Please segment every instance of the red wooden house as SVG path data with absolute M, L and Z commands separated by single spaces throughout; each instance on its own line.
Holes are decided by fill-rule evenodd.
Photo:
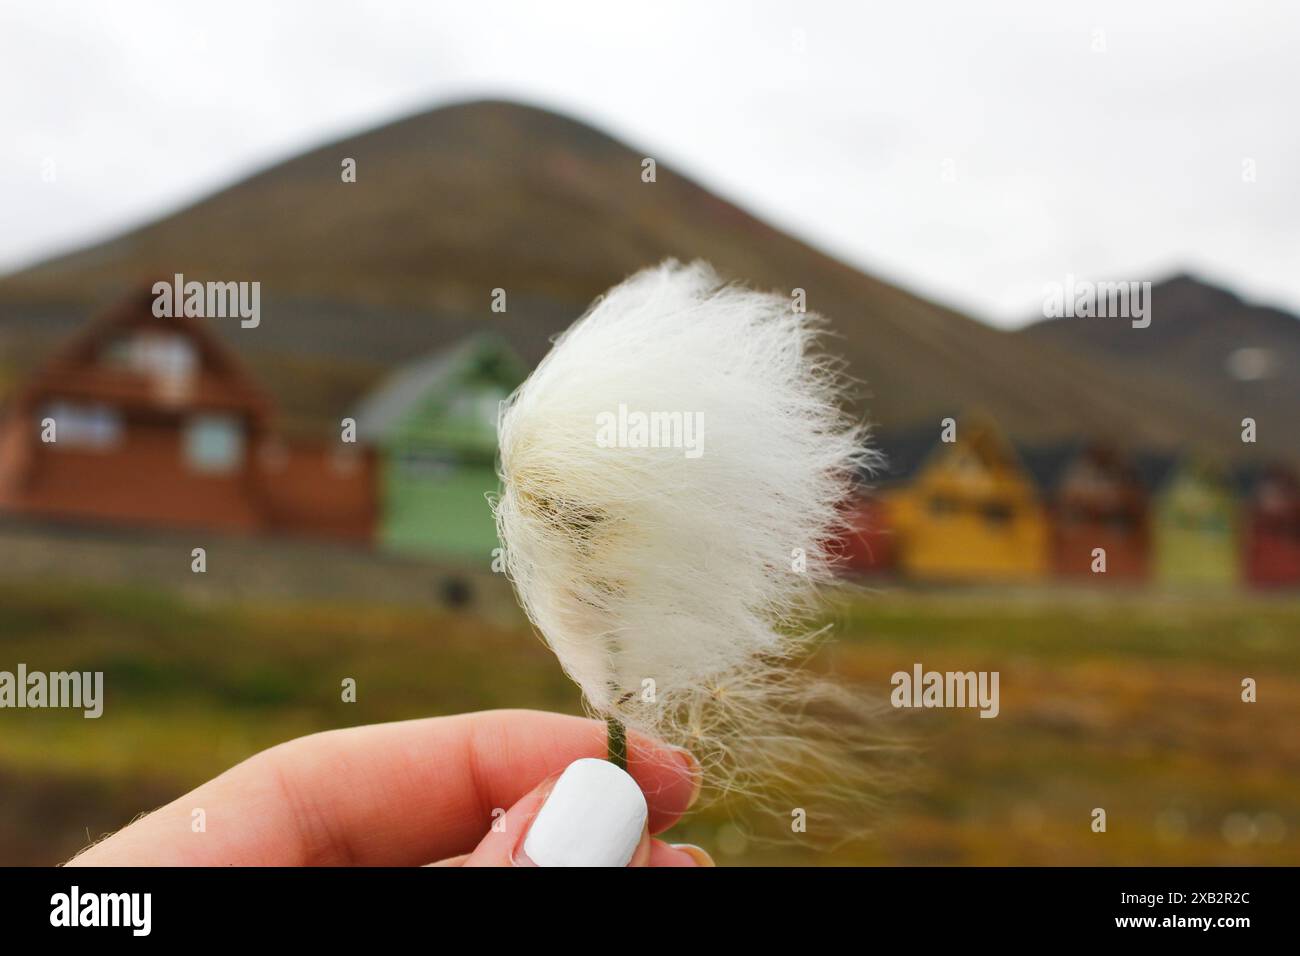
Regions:
M 884 499 L 888 491 L 906 483 L 926 459 L 934 444 L 934 430 L 929 427 L 873 435 L 869 444 L 876 455 L 862 476 L 856 493 L 843 515 L 840 533 L 832 549 L 839 559 L 843 570 L 855 574 L 893 573 L 896 569 L 900 542 Z
M 892 570 L 895 562 L 894 548 L 895 538 L 887 519 L 886 511 L 880 499 L 864 489 L 853 499 L 842 519 L 842 527 L 831 549 L 844 570 L 857 573 L 874 573 Z
M 1066 577 L 1086 577 L 1092 580 L 1145 580 L 1149 574 L 1151 537 L 1148 495 L 1136 469 L 1114 447 L 1096 444 L 1068 457 L 1050 493 L 1052 566 L 1056 574 Z M 1104 551 L 1105 574 L 1094 571 L 1098 565 L 1097 549 Z
M 1279 466 L 1268 470 L 1253 484 L 1247 505 L 1244 565 L 1245 577 L 1250 584 L 1261 587 L 1293 586 L 1300 585 L 1300 482 L 1293 471 Z
M 48 365 L 18 390 L 0 419 L 0 510 L 52 518 L 141 524 L 173 528 L 201 527 L 236 532 L 288 532 L 368 540 L 373 528 L 375 504 L 373 460 L 368 452 L 345 445 L 312 447 L 286 444 L 273 433 L 274 404 L 207 324 L 220 320 L 154 317 L 152 293 L 145 288 L 94 320 L 55 355 Z

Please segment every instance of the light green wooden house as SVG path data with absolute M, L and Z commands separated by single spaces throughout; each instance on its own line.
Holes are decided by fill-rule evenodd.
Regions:
M 499 405 L 524 379 L 528 371 L 516 354 L 497 336 L 483 333 L 401 369 L 366 399 L 355 416 L 359 441 L 376 446 L 379 458 L 380 515 L 376 535 L 379 545 L 390 550 L 443 557 L 464 557 L 489 561 L 498 541 L 487 495 L 498 490 L 496 425 Z
M 1204 463 L 1185 461 L 1175 466 L 1154 503 L 1152 527 L 1154 552 L 1153 563 L 1156 580 L 1176 588 L 1226 588 L 1235 584 L 1240 577 L 1238 506 L 1232 486 L 1224 475 Z

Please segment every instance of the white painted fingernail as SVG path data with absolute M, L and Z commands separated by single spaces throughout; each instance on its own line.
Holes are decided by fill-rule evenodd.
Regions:
M 533 822 L 522 848 L 532 862 L 541 867 L 624 867 L 629 863 L 640 841 L 647 818 L 647 804 L 639 786 L 627 772 L 604 759 L 584 758 L 571 763 L 559 778 Z

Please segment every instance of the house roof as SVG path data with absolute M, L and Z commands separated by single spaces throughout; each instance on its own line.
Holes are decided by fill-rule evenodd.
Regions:
M 873 487 L 884 487 L 909 481 L 923 469 L 932 458 L 943 450 L 955 447 L 941 443 L 939 430 L 933 426 L 923 427 L 872 434 L 868 443 L 878 454 L 878 461 L 861 476 L 866 484 Z M 959 427 L 957 444 L 976 448 L 977 452 L 997 455 L 1010 454 L 1015 461 L 1020 458 L 1020 449 L 1009 442 L 994 422 L 982 413 L 972 413 Z
M 938 427 L 927 427 L 890 431 L 872 435 L 869 445 L 880 454 L 880 461 L 861 477 L 868 487 L 881 488 L 910 482 L 940 446 Z M 1081 439 L 1044 444 L 1017 442 L 1007 444 L 1040 493 L 1046 497 L 1054 494 L 1074 463 L 1094 449 L 1107 447 Z M 1153 494 L 1163 487 L 1179 465 L 1180 457 L 1169 453 L 1152 452 L 1125 454 L 1115 451 L 1122 465 L 1144 489 Z M 1243 474 L 1238 479 L 1243 482 L 1253 481 L 1254 476 Z
M 508 344 L 498 336 L 486 332 L 468 337 L 452 346 L 423 357 L 399 368 L 365 398 L 355 412 L 358 431 L 371 440 L 385 438 L 432 392 L 445 386 L 450 379 L 478 356 L 488 352 L 502 355 L 516 368 L 521 379 L 525 372 L 523 365 Z
M 1068 470 L 1086 450 L 1084 443 L 1076 441 L 1039 446 L 1017 445 L 1016 449 L 1022 465 L 1044 497 L 1049 497 L 1057 491 Z
M 1258 494 L 1263 486 L 1267 485 L 1275 489 L 1279 487 L 1300 489 L 1300 473 L 1287 462 L 1275 460 L 1267 460 L 1240 465 L 1232 470 L 1230 477 L 1233 487 L 1238 495 L 1243 498 L 1252 498 Z
M 110 401 L 122 405 L 163 408 L 174 412 L 192 408 L 242 410 L 258 415 L 269 415 L 273 408 L 270 398 L 245 367 L 234 351 L 224 344 L 205 321 L 188 317 L 160 318 L 154 315 L 152 283 L 146 283 L 106 310 L 95 316 L 57 350 L 43 368 L 26 382 L 19 394 L 19 403 L 30 403 L 52 393 L 70 398 Z M 163 397 L 149 377 L 126 370 L 101 368 L 95 363 L 104 348 L 123 330 L 154 329 L 183 335 L 194 345 L 201 359 L 200 373 L 182 393 Z
M 1158 493 L 1179 468 L 1180 460 L 1178 455 L 1165 452 L 1143 452 L 1134 456 L 1133 463 L 1142 484 L 1152 493 Z
M 932 426 L 919 429 L 873 433 L 868 444 L 879 455 L 874 463 L 861 477 L 869 487 L 886 487 L 907 481 L 918 471 L 938 441 L 936 430 Z

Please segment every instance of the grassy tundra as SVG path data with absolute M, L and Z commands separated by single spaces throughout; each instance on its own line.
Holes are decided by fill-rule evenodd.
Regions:
M 782 846 L 751 840 L 720 807 L 692 817 L 677 829 L 676 838 L 706 845 L 725 863 L 1155 864 L 1300 863 L 1300 598 L 1182 599 L 1076 592 L 885 592 L 845 596 L 831 616 L 837 637 L 814 662 L 882 697 L 895 670 L 999 670 L 1001 714 L 989 721 L 972 710 L 890 711 L 884 719 L 914 740 L 919 760 L 911 786 L 881 814 L 872 839 L 822 854 L 796 836 Z M 86 721 L 79 711 L 0 710 L 0 863 L 51 863 L 259 749 L 294 736 L 328 728 L 502 706 L 576 711 L 576 692 L 535 637 L 497 593 L 464 611 L 347 599 L 330 603 L 263 597 L 228 600 L 124 583 L 70 585 L 42 578 L 0 580 L 0 669 L 103 670 L 106 688 L 104 717 Z M 1258 703 L 1240 702 L 1243 677 L 1258 681 Z M 1107 833 L 1091 832 L 1091 812 L 1099 806 L 1107 811 Z M 357 680 L 357 703 L 341 702 L 341 680 Z

